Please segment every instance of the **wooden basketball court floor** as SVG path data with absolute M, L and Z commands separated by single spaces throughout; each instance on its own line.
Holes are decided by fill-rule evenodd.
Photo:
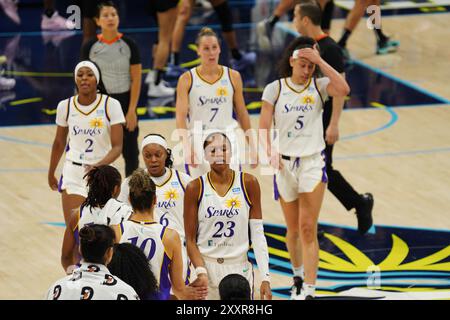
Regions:
M 416 283 L 427 283 L 424 287 L 399 285 L 395 292 L 410 292 L 411 296 L 397 296 L 397 298 L 450 298 L 450 180 L 450 104 L 411 106 L 392 108 L 388 106 L 351 110 L 343 113 L 340 128 L 341 139 L 335 147 L 335 166 L 360 193 L 371 192 L 375 197 L 374 216 L 375 229 L 366 239 L 355 235 L 356 219 L 327 191 L 320 216 L 327 235 L 342 250 L 332 258 L 326 251 L 321 251 L 321 269 L 336 272 L 353 272 L 346 268 L 344 262 L 355 266 L 364 256 L 379 250 L 383 260 L 396 261 L 395 265 L 379 264 L 382 277 L 384 272 L 413 271 L 411 278 Z M 41 299 L 49 286 L 64 274 L 59 262 L 63 228 L 58 226 L 63 220 L 59 194 L 50 190 L 47 184 L 47 171 L 51 145 L 56 129 L 54 125 L 0 127 L 0 207 L 2 218 L 0 226 L 0 299 Z M 450 28 L 450 14 L 398 16 L 383 18 L 383 28 L 401 40 L 399 53 L 385 56 L 375 56 L 373 34 L 361 23 L 349 42 L 349 48 L 355 58 L 366 64 L 450 101 L 450 64 L 447 41 Z M 257 169 L 249 171 L 258 176 L 262 190 L 263 213 L 265 222 L 271 225 L 285 225 L 279 205 L 272 199 L 272 176 L 262 176 Z M 169 137 L 175 126 L 174 120 L 140 121 L 140 138 L 151 132 L 157 132 Z M 286 273 L 275 271 L 272 275 L 272 286 L 282 292 L 292 283 Z M 406 231 L 414 242 L 393 245 L 394 233 L 385 231 L 394 226 Z M 421 239 L 430 238 L 438 255 L 430 255 L 429 260 L 421 255 L 422 246 Z M 428 281 L 413 273 L 440 271 L 441 278 Z M 332 23 L 332 35 L 339 35 L 343 21 L 337 20 Z M 335 280 L 324 277 L 317 285 L 325 288 Z M 329 267 L 332 261 L 344 263 L 342 269 Z M 339 238 L 348 233 L 353 235 L 343 243 L 338 243 Z M 251 115 L 253 128 L 258 126 L 258 115 Z M 286 258 L 285 253 L 271 249 L 273 255 Z M 406 258 L 411 267 L 402 268 L 402 261 Z M 353 271 L 365 274 L 366 270 L 361 266 Z M 423 259 L 420 266 L 412 266 L 413 261 Z M 123 169 L 123 161 L 119 159 L 116 166 Z M 334 234 L 328 232 L 327 226 L 333 226 Z M 284 298 L 283 294 L 276 294 L 275 299 Z M 329 290 L 324 290 L 324 294 L 336 294 Z M 428 283 L 438 281 L 434 287 Z M 440 238 L 433 238 L 438 233 Z

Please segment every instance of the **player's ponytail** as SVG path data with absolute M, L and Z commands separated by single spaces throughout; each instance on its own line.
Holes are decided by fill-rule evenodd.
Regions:
M 140 168 L 137 168 L 130 177 L 129 182 L 129 192 L 130 202 L 134 210 L 141 211 L 147 211 L 151 209 L 154 205 L 156 191 L 156 187 L 148 172 Z
M 96 224 L 84 226 L 79 232 L 80 244 L 80 251 L 83 258 L 85 262 L 89 263 L 104 264 L 104 257 L 107 250 L 113 246 L 115 241 L 115 234 L 113 230 L 109 227 L 104 225 L 94 225 Z
M 118 170 L 111 166 L 107 165 L 103 165 L 98 167 L 95 167 L 88 172 L 84 177 L 87 181 L 88 191 L 88 195 L 83 204 L 83 206 L 87 205 L 93 207 L 103 207 L 113 196 L 115 186 L 120 186 L 121 182 L 121 176 Z

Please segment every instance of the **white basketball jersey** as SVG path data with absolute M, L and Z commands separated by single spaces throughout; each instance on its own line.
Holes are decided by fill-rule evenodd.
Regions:
M 169 176 L 166 181 L 159 185 L 155 181 L 157 202 L 155 207 L 154 214 L 155 220 L 159 221 L 160 224 L 166 227 L 176 230 L 180 236 L 183 243 L 185 238 L 184 223 L 184 214 L 183 210 L 184 206 L 184 201 L 185 187 L 182 182 L 180 177 L 181 173 L 174 169 L 166 169 L 170 171 Z
M 246 257 L 249 247 L 249 218 L 250 204 L 243 181 L 244 172 L 239 172 L 233 171 L 233 181 L 224 197 L 218 195 L 209 177 L 209 173 L 200 177 L 201 189 L 198 212 L 198 232 L 197 245 L 202 255 L 214 259 L 220 258 L 231 259 Z
M 69 129 L 69 140 L 66 152 L 66 158 L 72 161 L 87 164 L 93 164 L 104 158 L 107 153 L 111 150 L 111 141 L 110 134 L 111 128 L 110 119 L 108 113 L 108 104 L 109 96 L 100 94 L 97 94 L 97 98 L 91 110 L 85 110 L 78 102 L 78 96 L 69 98 L 68 102 L 67 121 Z
M 233 128 L 237 126 L 237 122 L 233 118 L 233 102 L 234 90 L 230 76 L 230 69 L 221 65 L 222 70 L 221 75 L 218 80 L 212 83 L 204 79 L 199 73 L 197 67 L 189 70 L 191 77 L 191 87 L 189 91 L 189 123 L 188 128 L 192 130 L 195 126 L 196 121 L 201 122 L 201 129 L 218 129 L 223 130 L 229 128 Z
M 308 83 L 302 91 L 297 91 L 289 85 L 287 78 L 280 79 L 280 93 L 275 106 L 274 115 L 274 129 L 278 130 L 279 146 L 280 154 L 288 156 L 299 157 L 309 156 L 318 153 L 325 149 L 325 144 L 323 136 L 323 126 L 322 119 L 323 105 L 322 98 L 317 88 L 315 78 L 311 78 Z
M 143 251 L 147 258 L 151 269 L 158 282 L 160 291 L 160 297 L 163 299 L 169 299 L 171 285 L 169 277 L 169 266 L 172 258 L 167 255 L 162 241 L 165 232 L 167 228 L 156 222 L 144 222 L 129 220 L 120 224 L 122 235 L 120 243 L 130 243 L 138 247 Z
M 77 226 L 75 230 L 75 237 L 78 244 L 78 233 L 84 226 L 89 225 L 97 224 L 110 226 L 111 225 L 118 225 L 124 221 L 128 220 L 132 213 L 132 208 L 126 204 L 115 199 L 111 198 L 105 205 L 103 208 L 87 206 L 81 206 L 79 210 L 79 218 Z

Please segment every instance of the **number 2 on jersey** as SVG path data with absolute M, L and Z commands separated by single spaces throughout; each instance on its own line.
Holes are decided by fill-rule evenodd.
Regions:
M 85 143 L 89 144 L 88 145 L 85 151 L 86 153 L 91 152 L 93 152 L 93 150 L 92 146 L 94 142 L 92 139 L 87 139 L 86 138 Z
M 234 234 L 234 228 L 236 224 L 232 221 L 229 221 L 226 223 L 227 225 L 227 229 L 225 232 L 221 233 L 221 232 L 224 228 L 225 227 L 225 223 L 219 221 L 214 224 L 215 227 L 219 226 L 218 230 L 216 231 L 212 237 L 217 238 L 221 238 L 222 236 L 227 237 L 232 237 Z M 228 233 L 226 232 L 229 231 Z

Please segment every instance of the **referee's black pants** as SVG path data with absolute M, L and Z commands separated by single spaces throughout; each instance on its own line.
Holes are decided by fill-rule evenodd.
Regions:
M 348 210 L 359 207 L 362 201 L 361 197 L 346 180 L 339 171 L 333 168 L 333 151 L 334 145 L 330 145 L 326 144 L 325 152 L 326 156 L 326 168 L 328 179 L 328 184 L 327 186 L 330 191 L 341 203 L 344 207 Z M 331 110 L 324 109 L 323 120 L 324 136 L 329 124 L 331 119 Z
M 139 152 L 138 143 L 139 127 L 137 126 L 134 131 L 128 131 L 124 125 L 123 130 L 123 145 L 122 154 L 125 161 L 125 173 L 126 177 L 132 174 L 134 170 L 138 168 L 139 164 Z M 117 99 L 121 105 L 125 117 L 127 113 L 129 105 L 130 97 L 130 92 L 124 92 L 126 93 L 114 94 L 110 94 L 111 97 Z

